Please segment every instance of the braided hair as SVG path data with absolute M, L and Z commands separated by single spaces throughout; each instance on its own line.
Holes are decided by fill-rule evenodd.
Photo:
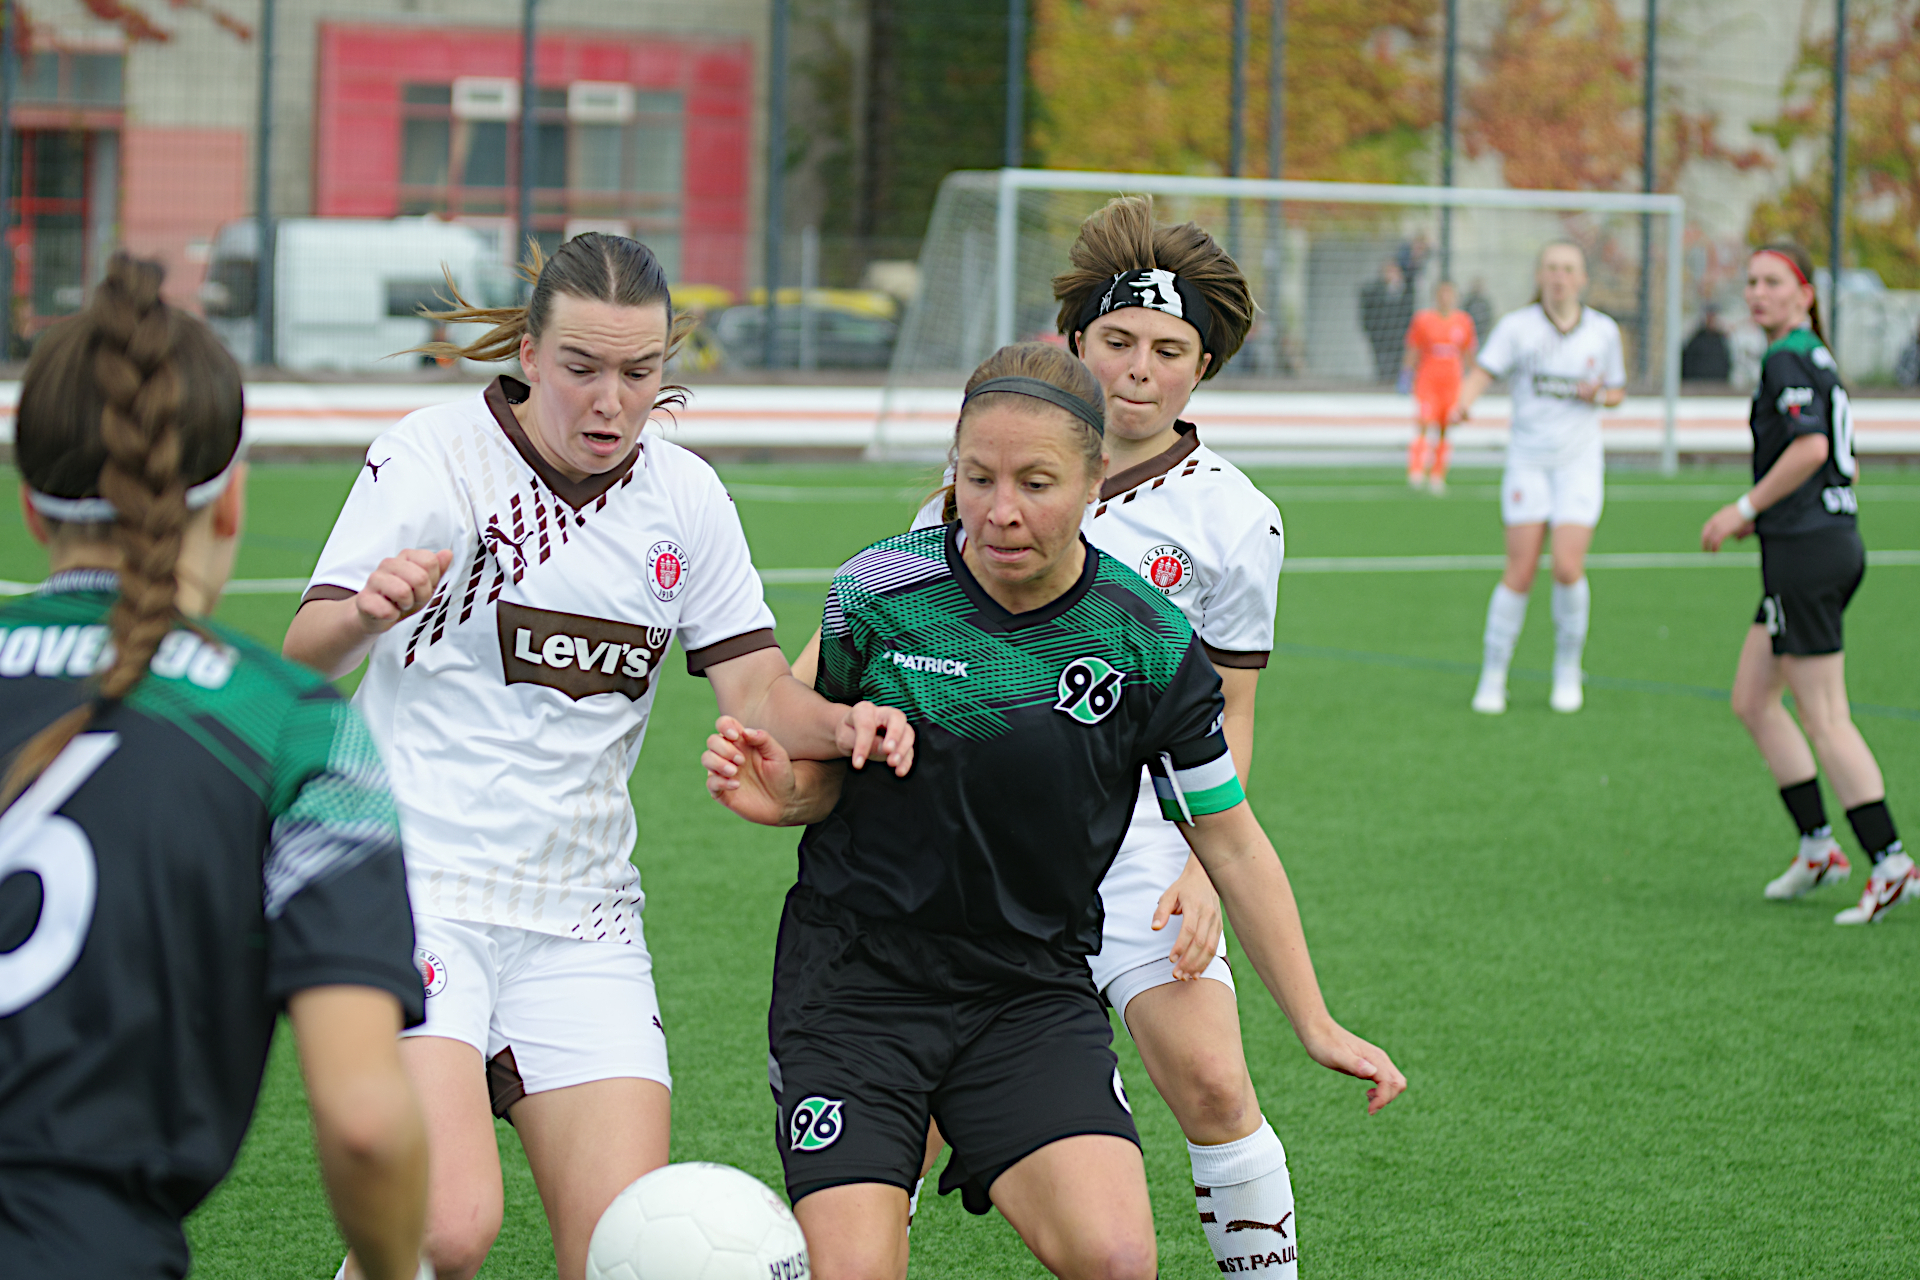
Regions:
M 233 461 L 239 445 L 243 403 L 239 368 L 205 324 L 161 300 L 162 266 L 117 252 L 86 310 L 51 327 L 36 344 L 23 379 L 16 421 L 16 460 L 25 482 L 37 491 L 63 498 L 103 497 L 116 511 L 112 525 L 93 526 L 47 521 L 59 538 L 106 536 L 121 552 L 120 594 L 108 620 L 114 661 L 96 678 L 92 697 L 33 736 L 16 754 L 0 784 L 0 808 L 11 804 L 77 735 L 130 694 L 145 674 L 163 638 L 179 623 L 177 563 L 188 518 L 187 487 L 216 476 Z

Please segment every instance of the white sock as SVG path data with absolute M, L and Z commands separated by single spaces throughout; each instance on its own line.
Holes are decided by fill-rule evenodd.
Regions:
M 346 1280 L 347 1270 L 347 1259 L 343 1258 L 334 1280 Z
M 1264 1116 L 1259 1130 L 1245 1138 L 1226 1144 L 1204 1146 L 1188 1144 L 1201 1223 L 1221 1271 L 1234 1273 L 1258 1270 L 1279 1280 L 1297 1280 L 1297 1250 L 1293 1194 L 1283 1146 Z
M 923 1176 L 917 1179 L 909 1199 L 909 1209 L 907 1229 L 910 1234 L 912 1224 L 917 1211 L 918 1202 L 926 1178 Z
M 1524 624 L 1529 595 L 1512 591 L 1503 582 L 1496 584 L 1490 601 L 1484 637 L 1484 668 L 1505 674 L 1509 667 L 1514 649 Z
M 1588 631 L 1590 608 L 1590 590 L 1588 581 L 1584 576 L 1571 586 L 1555 583 L 1552 590 L 1552 612 L 1555 626 L 1556 666 L 1579 667 Z

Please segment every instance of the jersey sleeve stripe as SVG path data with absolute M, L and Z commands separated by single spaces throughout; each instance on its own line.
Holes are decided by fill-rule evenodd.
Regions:
M 778 643 L 772 628 L 759 628 L 698 649 L 686 651 L 687 669 L 691 675 L 703 675 L 709 667 L 767 648 L 778 648 Z
M 1234 651 L 1219 649 L 1202 641 L 1208 659 L 1216 666 L 1237 669 L 1264 669 L 1269 663 L 1270 651 Z
M 291 899 L 309 885 L 357 865 L 376 854 L 398 850 L 400 837 L 397 813 L 388 786 L 387 772 L 364 721 L 344 702 L 334 702 L 325 709 L 332 719 L 332 733 L 324 768 L 307 779 L 284 812 L 274 819 L 263 869 L 263 907 L 268 920 L 278 919 Z

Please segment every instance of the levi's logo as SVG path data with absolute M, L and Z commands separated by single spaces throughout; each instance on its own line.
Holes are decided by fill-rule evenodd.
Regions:
M 648 692 L 653 671 L 664 656 L 673 635 L 668 627 L 645 627 L 512 604 L 503 600 L 498 603 L 498 634 L 506 684 L 531 683 L 555 689 L 574 700 L 605 693 L 621 693 L 636 702 Z

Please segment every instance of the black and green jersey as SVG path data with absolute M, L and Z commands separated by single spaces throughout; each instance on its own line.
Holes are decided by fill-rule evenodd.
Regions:
M 1799 488 L 1760 514 L 1755 529 L 1763 537 L 1808 533 L 1836 527 L 1851 528 L 1856 524 L 1857 500 L 1850 401 L 1838 378 L 1836 364 L 1829 350 L 1809 328 L 1793 330 L 1767 348 L 1751 409 L 1750 425 L 1754 440 L 1753 477 L 1757 483 L 1797 437 L 1820 433 L 1829 436 L 1829 458 Z
M 393 993 L 410 1025 L 421 1021 L 423 1004 L 393 801 L 375 744 L 360 718 L 323 679 L 238 635 L 213 626 L 171 632 L 127 701 L 101 714 L 0 818 L 0 1183 L 63 1171 L 98 1178 L 150 1212 L 181 1218 L 210 1191 L 232 1164 L 254 1106 L 276 1017 L 289 995 L 317 985 L 364 985 Z M 106 622 L 118 582 L 108 573 L 65 573 L 39 594 L 0 609 L 0 759 L 9 758 L 32 735 L 91 695 L 89 676 L 111 663 Z M 68 1274 L 95 1274 L 80 1258 Z
M 845 563 L 834 579 L 824 607 L 818 688 L 835 701 L 867 700 L 903 709 L 916 729 L 916 761 L 905 779 L 876 766 L 849 773 L 834 813 L 808 829 L 801 846 L 801 882 L 858 912 L 951 933 L 1020 933 L 1084 954 L 1099 949 L 1102 918 L 1097 888 L 1128 829 L 1144 765 L 1152 769 L 1165 814 L 1173 821 L 1229 809 L 1244 798 L 1221 732 L 1224 708 L 1217 674 L 1181 612 L 1131 568 L 1086 545 L 1083 574 L 1069 591 L 1043 608 L 1012 615 L 988 596 L 960 559 L 958 523 L 888 538 Z

